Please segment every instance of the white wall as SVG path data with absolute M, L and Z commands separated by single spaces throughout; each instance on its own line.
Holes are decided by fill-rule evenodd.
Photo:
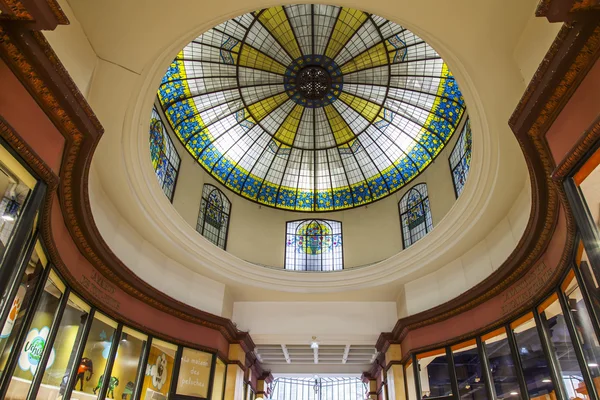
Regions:
M 501 266 L 511 253 L 521 238 L 528 222 L 531 205 L 531 187 L 529 181 L 525 181 L 522 191 L 506 217 L 502 219 L 492 231 L 469 251 L 436 271 L 406 283 L 398 298 L 398 304 L 399 318 L 420 312 L 444 303 L 456 297 L 480 282 Z
M 559 31 L 562 25 L 561 23 L 549 23 L 547 19 L 535 16 L 535 8 L 532 7 L 530 15 L 519 39 L 514 49 L 513 55 L 523 78 L 524 84 L 528 84 L 555 38 Z
M 54 50 L 81 92 L 86 98 L 88 95 L 92 79 L 98 60 L 98 58 L 79 22 L 76 18 L 69 4 L 66 0 L 59 0 L 58 3 L 69 20 L 70 25 L 60 25 L 53 31 L 43 31 L 44 35 Z
M 455 134 L 444 149 L 435 160 L 424 172 L 402 189 L 386 198 L 369 205 L 349 210 L 324 213 L 300 213 L 263 206 L 245 199 L 227 188 L 211 176 L 197 163 L 180 142 L 169 126 L 167 128 L 182 160 L 173 200 L 173 205 L 182 217 L 195 229 L 201 201 L 203 183 L 209 183 L 221 189 L 232 203 L 231 215 L 227 243 L 227 251 L 245 260 L 262 265 L 282 267 L 284 262 L 286 221 L 308 218 L 321 218 L 342 221 L 344 248 L 344 268 L 350 268 L 369 264 L 389 258 L 403 249 L 398 203 L 402 196 L 413 186 L 418 183 L 427 183 L 434 227 L 445 216 L 456 200 L 448 159 L 466 120 L 466 113 Z M 168 123 L 161 111 L 163 122 Z
M 374 344 L 380 333 L 391 331 L 397 320 L 396 304 L 392 302 L 236 302 L 233 311 L 233 319 L 241 330 L 249 331 L 255 343 L 261 344 L 309 344 L 313 335 L 327 344 Z

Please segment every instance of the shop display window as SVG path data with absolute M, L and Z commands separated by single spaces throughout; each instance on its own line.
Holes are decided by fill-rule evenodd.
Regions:
M 417 394 L 415 388 L 415 383 L 413 365 L 411 361 L 410 363 L 406 365 L 405 370 L 405 380 L 407 387 L 407 396 L 408 400 L 417 400 Z
M 26 400 L 34 375 L 45 372 L 40 370 L 43 352 L 48 341 L 48 337 L 62 297 L 65 290 L 65 285 L 52 270 L 44 286 L 44 290 L 37 307 L 24 342 L 20 349 L 17 366 L 15 368 L 13 374 L 6 396 L 6 400 Z M 52 366 L 56 360 L 57 356 L 54 347 L 51 350 L 46 366 L 47 369 Z
M 0 146 L 0 247 L 0 260 L 3 258 L 4 252 L 12 236 L 13 230 L 21 216 L 21 211 L 32 189 L 35 185 L 36 181 L 25 169 L 4 147 Z
M 164 400 L 168 399 L 170 390 L 175 357 L 177 350 L 177 346 L 173 344 L 155 339 L 153 339 L 149 354 L 147 365 L 143 369 L 145 374 L 141 393 L 139 398 L 142 400 Z
M 206 352 L 188 348 L 183 348 L 181 355 L 179 370 L 177 377 L 177 381 L 176 394 L 181 395 L 204 399 L 208 398 L 213 361 L 213 354 Z
M 419 365 L 421 388 L 421 394 L 422 398 L 433 397 L 449 396 L 453 395 L 452 390 L 450 376 L 448 358 L 447 360 L 445 349 L 434 350 L 434 351 L 422 354 L 417 356 Z
M 88 318 L 91 307 L 75 295 L 70 293 L 69 299 L 61 319 L 55 340 L 53 344 L 53 350 L 55 355 L 53 363 L 47 365 L 38 393 L 38 398 L 46 400 L 58 400 L 63 398 L 65 392 L 69 374 L 75 361 L 75 354 L 74 349 L 76 345 L 80 340 L 83 332 L 83 328 Z
M 147 343 L 147 335 L 143 334 L 128 327 L 124 327 L 121 334 L 114 363 L 111 372 L 106 395 L 106 399 L 116 399 L 129 400 L 133 399 L 136 379 L 140 366 L 139 364 L 141 356 Z M 94 391 L 98 392 L 105 376 L 102 376 L 99 380 L 97 385 Z
M 99 313 L 95 313 L 81 359 L 78 362 L 78 367 L 76 373 L 75 385 L 72 392 L 71 398 L 81 400 L 89 400 L 96 399 L 99 385 L 103 377 L 117 325 L 117 323 L 109 318 Z
M 460 398 L 467 400 L 483 400 L 487 399 L 485 383 L 482 377 L 482 367 L 475 339 L 452 347 L 453 356 Z
M 579 186 L 585 203 L 589 211 L 592 223 L 598 228 L 600 223 L 600 170 L 599 166 L 600 158 L 600 152 L 596 151 L 575 174 L 573 178 L 575 184 Z
M 565 318 L 558 299 L 558 295 L 554 294 L 549 298 L 538 308 L 541 318 L 547 329 L 550 338 L 551 346 L 557 358 L 560 367 L 562 379 L 570 398 L 580 397 L 584 391 L 587 396 L 587 391 L 572 341 Z M 550 380 L 549 376 L 546 380 Z
M 583 355 L 595 387 L 600 392 L 600 347 L 598 339 L 593 327 L 589 312 L 583 299 L 583 295 L 576 279 L 573 274 L 569 274 L 562 286 L 562 288 L 567 298 L 568 305 L 577 334 L 583 350 Z M 575 391 L 580 395 L 582 394 L 587 396 L 587 389 L 581 380 Z
M 222 400 L 224 395 L 225 382 L 226 368 L 226 364 L 219 358 L 216 359 L 214 378 L 213 379 L 213 387 L 212 391 L 211 400 Z
M 497 399 L 521 399 L 520 390 L 513 358 L 511 353 L 507 335 L 505 329 L 499 329 L 482 337 L 483 345 L 485 346 L 492 380 Z
M 38 253 L 37 249 L 33 251 L 24 273 L 20 278 L 20 282 L 16 296 L 12 299 L 10 311 L 0 333 L 0 377 L 3 376 L 17 335 L 23 324 L 26 316 L 31 306 L 35 290 L 42 277 L 46 260 L 42 253 Z
M 545 399 L 547 395 L 556 397 L 554 385 L 551 378 L 551 373 L 548 361 L 544 353 L 533 314 L 529 313 L 511 324 L 513 330 L 524 375 L 530 399 L 535 400 Z

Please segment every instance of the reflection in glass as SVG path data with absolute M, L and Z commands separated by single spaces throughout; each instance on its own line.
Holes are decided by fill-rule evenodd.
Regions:
M 520 391 L 515 367 L 506 333 L 504 328 L 486 335 L 482 338 L 485 346 L 491 373 L 497 399 L 521 399 Z
M 0 244 L 0 260 L 2 259 L 6 247 L 12 235 L 14 229 L 20 217 L 23 206 L 30 192 L 29 187 L 23 182 L 5 165 L 4 160 L 0 160 Z
M 413 365 L 414 364 L 410 363 L 406 366 L 405 371 L 405 384 L 407 385 L 408 393 L 408 400 L 417 400 L 416 388 L 415 387 L 414 372 Z
M 448 396 L 453 394 L 451 386 L 448 361 L 444 349 L 440 349 L 432 354 L 424 357 L 418 357 L 421 386 L 421 394 L 423 398 L 428 397 Z
M 550 337 L 551 345 L 554 351 L 560 366 L 563 381 L 570 398 L 577 397 L 584 393 L 587 394 L 581 371 L 564 317 L 560 304 L 556 295 L 553 295 L 540 306 L 540 316 L 545 323 Z
M 115 359 L 110 376 L 106 398 L 116 398 L 125 400 L 132 399 L 133 393 L 135 389 L 135 383 L 139 365 L 139 359 L 146 344 L 147 336 L 124 326 L 119 342 Z M 94 389 L 95 394 L 99 391 L 104 379 L 103 375 L 99 380 L 97 385 Z
M 64 290 L 64 284 L 60 281 L 58 277 L 51 273 L 45 283 L 44 290 L 37 307 L 30 327 L 22 347 L 21 347 L 17 365 L 15 369 L 8 389 L 6 398 L 10 400 L 22 400 L 26 399 L 28 393 L 34 377 L 39 372 L 38 369 L 51 327 Z M 55 361 L 56 354 L 53 348 L 47 363 L 47 367 L 51 367 Z
M 20 285 L 16 295 L 12 302 L 12 306 L 9 315 L 0 332 L 0 377 L 2 376 L 6 367 L 14 342 L 16 336 L 20 329 L 31 303 L 35 289 L 42 275 L 43 267 L 36 252 L 33 252 L 24 274 L 21 278 Z
M 517 345 L 529 396 L 533 400 L 539 397 L 543 397 L 548 394 L 554 397 L 554 385 L 551 379 L 551 374 L 548 361 L 544 353 L 533 316 L 532 314 L 527 314 L 523 322 L 519 321 L 512 325 Z
M 61 320 L 53 347 L 55 354 L 54 362 L 46 368 L 38 394 L 38 398 L 46 400 L 56 400 L 62 398 L 65 391 L 69 373 L 75 360 L 74 346 L 80 340 L 87 317 L 90 309 L 88 305 L 75 295 L 71 294 Z
M 589 370 L 596 389 L 600 391 L 600 348 L 598 338 L 595 333 L 593 327 L 589 313 L 584 301 L 583 296 L 576 279 L 572 278 L 570 282 L 566 282 L 565 293 L 567 297 L 568 304 L 579 339 L 582 346 L 584 358 Z M 587 395 L 587 390 L 583 389 L 577 392 Z
M 457 380 L 460 395 L 461 399 L 478 400 L 483 400 L 487 398 L 485 383 L 482 377 L 482 369 L 476 344 L 472 343 L 464 343 L 466 344 L 455 346 L 459 348 L 453 348 L 453 355 Z
M 108 358 L 113 337 L 117 324 L 107 317 L 99 313 L 96 313 L 85 345 L 82 357 L 79 361 L 75 383 L 72 394 L 72 398 L 83 399 L 91 399 L 96 397 L 97 388 L 101 382 Z
M 145 375 L 140 400 L 151 400 L 158 399 L 163 400 L 168 399 L 169 390 L 171 385 L 172 372 L 177 346 L 169 343 L 154 339 L 151 346 L 148 359 L 148 364 L 144 367 Z
M 212 391 L 211 400 L 221 400 L 224 394 L 224 390 L 226 367 L 225 363 L 221 359 L 217 357 L 214 377 L 213 382 L 213 387 Z

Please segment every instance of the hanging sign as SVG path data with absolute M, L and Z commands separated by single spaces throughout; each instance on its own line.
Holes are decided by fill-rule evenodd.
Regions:
M 213 356 L 212 354 L 192 349 L 184 348 L 180 362 L 180 367 L 178 377 L 176 394 L 201 398 L 205 399 L 208 395 L 208 390 Z

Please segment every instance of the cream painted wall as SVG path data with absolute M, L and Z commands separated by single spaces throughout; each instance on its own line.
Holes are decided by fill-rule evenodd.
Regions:
M 520 38 L 515 47 L 513 55 L 519 68 L 525 84 L 528 84 L 555 38 L 563 24 L 559 23 L 549 23 L 547 19 L 535 16 L 535 7 L 532 7 L 531 12 Z
M 317 336 L 317 340 L 325 344 L 371 344 L 375 343 L 380 333 L 391 331 L 396 322 L 396 304 L 392 302 L 236 302 L 233 311 L 233 319 L 241 330 L 249 331 L 255 343 L 260 344 L 309 344 L 313 335 Z
M 519 196 L 508 213 L 487 236 L 466 253 L 436 271 L 406 283 L 398 298 L 397 306 L 399 318 L 414 314 L 444 303 L 456 297 L 480 282 L 501 266 L 513 250 L 522 236 L 527 224 L 531 206 L 531 188 L 528 180 L 524 186 Z
M 227 244 L 227 251 L 245 260 L 258 264 L 283 268 L 285 248 L 285 233 L 286 221 L 310 218 L 321 218 L 341 221 L 344 241 L 344 268 L 350 268 L 370 264 L 383 260 L 397 253 L 403 249 L 399 214 L 397 205 L 402 196 L 414 185 L 420 183 L 427 183 L 434 227 L 445 216 L 456 200 L 448 159 L 466 120 L 466 114 L 460 123 L 456 133 L 431 165 L 419 176 L 404 188 L 382 200 L 361 208 L 328 213 L 304 213 L 285 211 L 259 205 L 244 198 L 231 191 L 207 173 L 191 156 L 168 125 L 167 129 L 182 160 L 173 201 L 173 206 L 182 217 L 195 229 L 200 207 L 203 183 L 208 183 L 220 188 L 232 203 L 232 207 Z M 166 122 L 162 110 L 158 111 Z M 157 110 L 161 107 L 156 102 Z
M 99 218 L 95 219 L 98 230 L 108 245 L 119 257 L 124 264 L 134 273 L 145 278 L 146 282 L 170 296 L 202 310 L 219 315 L 226 314 L 231 315 L 231 310 L 224 310 L 223 306 L 231 308 L 231 299 L 225 300 L 225 285 L 221 283 L 194 273 L 176 261 L 166 256 L 145 240 L 122 218 L 111 202 L 107 201 L 105 192 L 99 184 L 96 171 L 92 168 L 90 172 L 89 185 L 90 200 L 95 213 L 100 213 L 110 218 Z M 197 289 L 202 286 L 202 290 Z
M 235 311 L 236 297 L 246 299 L 255 307 L 257 323 L 267 316 L 261 300 L 278 304 L 277 323 L 283 327 L 298 322 L 297 316 L 286 309 L 290 302 L 311 302 L 310 314 L 315 320 L 328 321 L 339 309 L 325 307 L 331 302 L 364 300 L 364 307 L 376 299 L 396 304 L 395 315 L 407 315 L 444 302 L 485 278 L 500 265 L 520 238 L 530 210 L 527 170 L 517 144 L 506 123 L 525 88 L 522 65 L 516 60 L 515 49 L 527 41 L 522 36 L 528 25 L 533 39 L 538 29 L 547 27 L 529 22 L 536 0 L 470 0 L 454 3 L 373 0 L 367 10 L 406 24 L 432 43 L 448 61 L 463 89 L 479 138 L 474 134 L 474 168 L 460 201 L 447 204 L 448 214 L 427 239 L 377 265 L 329 274 L 305 274 L 274 270 L 253 266 L 208 244 L 194 230 L 202 182 L 197 180 L 193 171 L 179 182 L 197 186 L 195 197 L 175 194 L 175 209 L 166 199 L 151 172 L 147 144 L 147 120 L 158 82 L 176 51 L 202 30 L 248 10 L 249 4 L 235 0 L 214 4 L 183 0 L 182 7 L 191 11 L 182 13 L 155 0 L 141 1 L 104 0 L 100 2 L 71 1 L 71 6 L 84 31 L 72 32 L 80 37 L 56 36 L 51 43 L 82 90 L 93 80 L 87 98 L 106 130 L 94 156 L 90 190 L 92 211 L 103 237 L 118 257 L 140 277 L 176 299 L 217 314 L 245 318 L 246 312 Z M 88 37 L 99 57 L 92 71 L 86 57 L 72 56 L 69 52 L 69 40 L 86 41 Z M 258 206 L 229 193 L 234 213 L 255 214 Z M 385 204 L 385 200 L 371 206 L 351 211 L 360 225 L 369 226 L 372 208 Z M 390 198 L 391 217 L 384 221 L 397 229 L 397 240 L 401 236 L 395 202 Z M 242 240 L 254 240 L 253 225 L 245 224 L 237 230 Z M 431 182 L 430 193 L 435 222 L 445 214 L 444 205 L 435 205 Z M 279 211 L 262 207 L 259 225 Z M 426 174 L 437 167 L 447 169 L 446 157 L 442 154 Z M 367 7 L 355 0 L 344 0 L 344 6 Z M 263 0 L 252 3 L 256 8 L 274 4 Z M 338 334 L 348 334 L 346 325 L 339 324 Z M 438 7 L 438 13 L 427 13 L 433 7 Z M 352 317 L 360 323 L 362 313 Z M 192 159 L 181 151 L 182 160 Z M 546 51 L 542 42 L 539 52 Z
M 69 4 L 66 0 L 58 0 L 59 4 L 69 20 L 70 25 L 60 25 L 53 31 L 43 31 L 44 35 L 56 53 L 83 95 L 88 97 L 90 87 L 94 71 L 98 62 L 98 58 L 79 22 L 76 18 Z

